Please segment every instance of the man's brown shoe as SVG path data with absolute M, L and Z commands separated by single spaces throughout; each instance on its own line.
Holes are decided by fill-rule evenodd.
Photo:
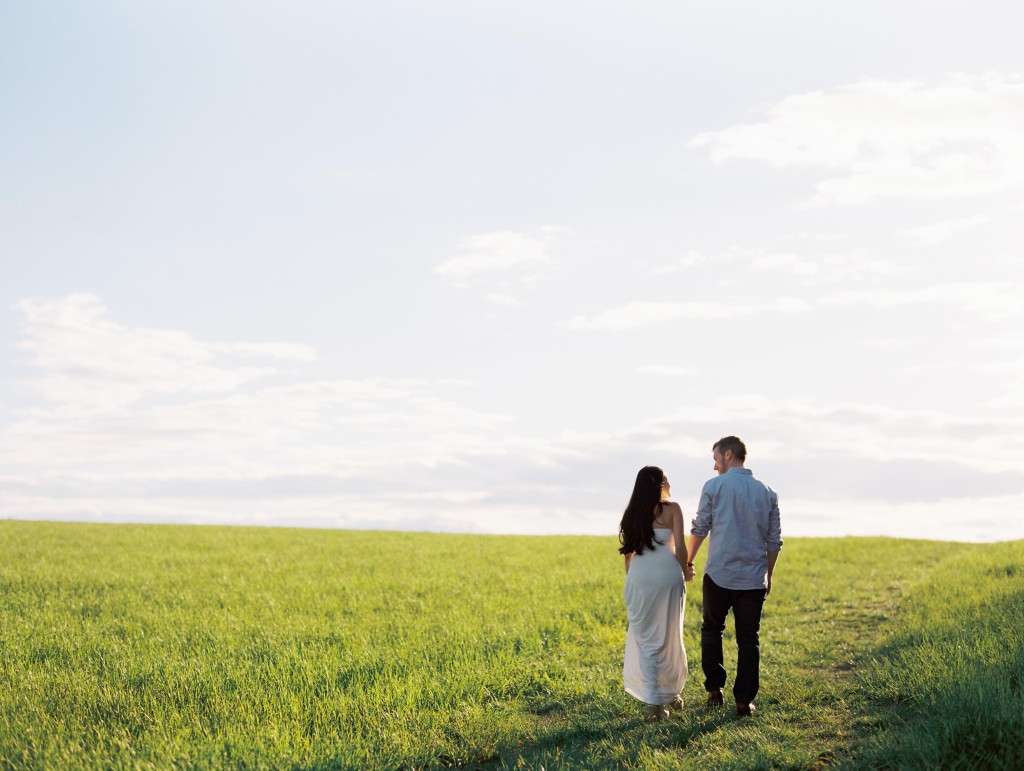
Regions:
M 724 698 L 722 689 L 717 689 L 708 692 L 707 703 L 707 707 L 723 706 L 724 702 Z
M 736 703 L 737 714 L 740 716 L 752 716 L 756 711 L 756 706 L 752 703 Z

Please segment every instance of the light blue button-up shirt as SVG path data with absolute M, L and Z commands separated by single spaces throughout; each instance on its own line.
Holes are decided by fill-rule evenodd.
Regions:
M 749 469 L 734 467 L 704 483 L 696 516 L 692 519 L 691 534 L 703 537 L 708 536 L 708 556 L 704 572 L 717 584 L 724 588 L 739 590 L 765 588 L 768 565 L 767 552 L 779 551 L 783 545 L 777 494 L 766 485 L 754 478 Z

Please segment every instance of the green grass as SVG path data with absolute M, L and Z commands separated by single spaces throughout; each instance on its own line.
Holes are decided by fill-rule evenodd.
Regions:
M 622 691 L 621 668 L 625 629 L 622 562 L 610 537 L 513 537 L 239 528 L 61 524 L 0 521 L 0 768 L 631 768 L 727 767 L 1024 768 L 1024 542 L 978 545 L 884 539 L 787 539 L 762 627 L 762 686 L 757 717 L 739 720 L 730 712 L 703 709 L 699 641 L 700 582 L 690 583 L 685 638 L 691 669 L 682 715 L 652 726 L 642 723 L 643 707 Z M 727 638 L 727 666 L 735 649 Z

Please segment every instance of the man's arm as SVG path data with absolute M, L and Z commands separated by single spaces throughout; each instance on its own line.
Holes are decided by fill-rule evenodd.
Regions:
M 772 587 L 772 579 L 775 566 L 779 555 L 779 551 L 767 551 L 768 563 L 768 569 L 766 579 L 766 597 L 770 594 Z
M 767 542 L 768 571 L 766 577 L 766 597 L 771 591 L 773 574 L 778 557 L 783 544 L 781 533 L 781 526 L 777 495 L 769 487 L 770 497 L 769 528 Z
M 706 537 L 690 534 L 688 542 L 688 562 L 693 563 Z
M 688 543 L 688 567 L 690 575 L 687 580 L 692 579 L 694 572 L 692 565 L 700 549 L 712 526 L 712 507 L 713 499 L 706 483 L 701 495 L 697 511 L 691 523 L 691 533 Z
M 687 552 L 688 554 L 687 565 L 684 571 L 684 575 L 687 581 L 692 580 L 695 573 L 693 565 L 698 552 L 706 537 L 692 534 L 689 537 Z

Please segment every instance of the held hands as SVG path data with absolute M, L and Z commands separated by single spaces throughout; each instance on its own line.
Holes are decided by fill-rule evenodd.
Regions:
M 687 563 L 683 568 L 683 574 L 685 582 L 689 582 L 693 580 L 695 573 L 695 571 L 692 563 Z

